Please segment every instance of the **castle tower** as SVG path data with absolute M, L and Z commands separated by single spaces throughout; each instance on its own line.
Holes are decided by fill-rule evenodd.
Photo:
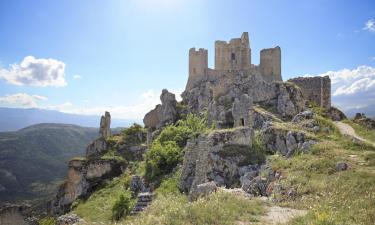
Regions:
M 205 76 L 207 75 L 208 65 L 208 52 L 206 49 L 200 48 L 197 52 L 195 48 L 191 48 L 189 51 L 189 76 L 188 81 L 186 86 L 186 90 L 191 89 L 196 82 L 200 80 Z
M 242 70 L 250 68 L 251 62 L 251 51 L 249 41 L 248 33 L 244 32 L 240 38 L 231 39 L 228 44 L 226 41 L 215 41 L 215 70 L 222 70 L 229 71 L 238 70 Z
M 262 49 L 260 53 L 260 65 L 259 65 L 261 73 L 265 81 L 271 82 L 274 81 L 282 81 L 281 72 L 281 50 L 279 46 L 273 48 L 266 49 Z

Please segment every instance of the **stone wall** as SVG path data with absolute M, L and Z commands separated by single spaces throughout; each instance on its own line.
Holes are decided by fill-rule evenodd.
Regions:
M 226 41 L 215 41 L 215 70 L 240 70 L 249 68 L 251 64 L 251 49 L 250 49 L 248 33 L 244 32 L 240 38 L 231 39 L 228 44 Z
M 282 81 L 281 72 L 281 50 L 279 46 L 278 46 L 274 48 L 262 49 L 260 53 L 260 65 L 259 65 L 261 73 L 264 79 L 265 80 L 269 82 L 276 81 Z
M 307 100 L 315 103 L 319 106 L 323 108 L 328 109 L 331 107 L 331 82 L 330 77 L 327 76 L 323 77 L 300 77 L 288 80 L 288 82 L 291 82 L 299 86 L 305 99 L 307 99 Z
M 188 81 L 186 87 L 186 89 L 190 89 L 193 85 L 195 83 L 201 79 L 201 78 L 207 74 L 208 66 L 208 53 L 206 49 L 200 48 L 197 52 L 195 48 L 191 48 L 189 51 L 189 76 Z

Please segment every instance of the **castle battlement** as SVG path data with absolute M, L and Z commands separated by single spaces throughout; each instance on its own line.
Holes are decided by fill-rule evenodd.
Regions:
M 278 81 L 282 81 L 281 74 L 281 51 L 280 47 L 265 49 L 261 50 L 260 55 L 260 65 L 251 65 L 251 51 L 249 37 L 247 32 L 244 32 L 240 38 L 232 38 L 229 42 L 220 40 L 215 41 L 215 65 L 214 69 L 208 68 L 208 50 L 201 48 L 198 50 L 192 47 L 189 51 L 189 76 L 186 89 L 192 88 L 196 82 L 208 76 L 213 76 L 218 74 L 222 74 L 227 72 L 232 73 L 238 71 L 244 71 L 250 75 L 255 71 L 259 71 L 266 82 Z

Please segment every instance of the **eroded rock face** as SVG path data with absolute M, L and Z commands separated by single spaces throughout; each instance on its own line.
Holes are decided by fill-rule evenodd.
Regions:
M 284 156 L 289 157 L 296 151 L 294 150 L 300 149 L 304 151 L 308 151 L 312 145 L 316 143 L 316 142 L 312 140 L 308 140 L 304 132 L 300 131 L 296 131 L 280 128 L 271 125 L 263 129 L 262 130 L 263 143 L 265 144 L 267 150 L 272 153 L 279 153 Z
M 36 218 L 32 217 L 32 210 L 30 205 L 24 204 L 3 204 L 5 205 L 0 205 L 0 224 L 3 225 L 37 225 L 38 223 Z
M 245 127 L 239 127 L 228 130 L 217 130 L 208 134 L 204 134 L 193 140 L 189 140 L 186 146 L 181 178 L 180 179 L 179 186 L 181 190 L 187 193 L 194 192 L 198 185 L 204 183 L 213 181 L 218 186 L 225 186 L 229 187 L 238 181 L 240 176 L 240 167 L 251 164 L 255 164 L 262 159 L 251 150 L 253 132 L 251 128 Z
M 69 211 L 71 205 L 76 199 L 88 197 L 98 186 L 107 180 L 111 179 L 120 175 L 125 170 L 126 166 L 125 162 L 121 161 L 100 159 L 84 160 L 76 159 L 69 162 L 68 176 L 64 184 L 60 187 L 58 192 L 55 198 L 51 203 L 51 213 L 55 215 L 60 215 L 65 213 Z
M 278 98 L 277 96 L 277 112 L 283 117 L 291 118 L 298 113 L 302 111 L 305 107 L 306 101 L 303 97 L 301 90 L 297 87 L 296 86 L 289 83 L 277 83 L 276 86 Z
M 158 129 L 166 125 L 166 124 L 170 124 L 176 121 L 177 117 L 177 108 L 176 106 L 177 102 L 173 93 L 169 93 L 167 89 L 163 89 L 160 98 L 162 104 L 157 105 L 155 108 L 146 114 L 143 120 L 144 123 L 146 128 L 151 128 Z
M 106 152 L 108 148 L 108 144 L 105 138 L 103 137 L 99 137 L 90 144 L 88 146 L 86 150 L 86 157 L 88 158 L 92 158 L 99 157 Z
M 105 139 L 111 136 L 110 123 L 111 125 L 111 118 L 110 113 L 106 111 L 104 116 L 101 117 L 100 125 L 100 129 L 99 131 L 100 137 L 103 137 Z

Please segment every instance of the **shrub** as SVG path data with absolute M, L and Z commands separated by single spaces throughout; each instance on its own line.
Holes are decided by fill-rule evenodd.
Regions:
M 126 144 L 133 145 L 141 144 L 141 143 L 145 142 L 146 138 L 146 129 L 144 128 L 140 125 L 136 123 L 134 123 L 131 127 L 127 128 L 122 131 L 123 140 Z
M 131 210 L 130 197 L 130 196 L 122 194 L 119 198 L 114 204 L 112 210 L 112 219 L 117 221 L 129 214 Z
M 150 150 L 146 153 L 146 177 L 148 180 L 152 180 L 162 175 L 170 173 L 177 164 L 182 161 L 182 149 L 178 146 L 176 142 L 172 141 L 166 141 L 163 145 L 157 141 L 152 144 L 152 145 Z

